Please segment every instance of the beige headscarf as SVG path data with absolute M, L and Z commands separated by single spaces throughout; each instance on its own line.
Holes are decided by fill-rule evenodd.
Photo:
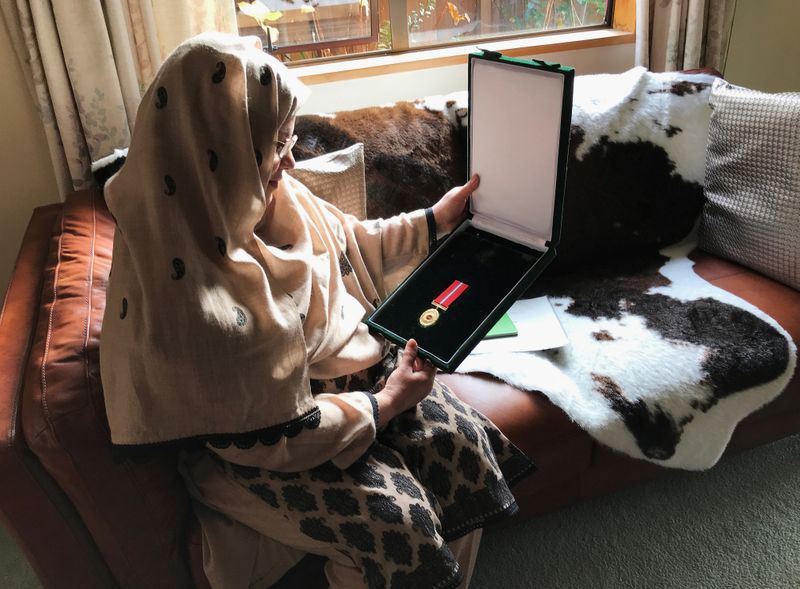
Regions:
M 258 440 L 268 443 L 319 423 L 319 413 L 309 389 L 309 377 L 332 378 L 356 359 L 367 366 L 380 358 L 386 343 L 369 335 L 360 320 L 378 295 L 359 260 L 351 264 L 344 254 L 353 239 L 343 216 L 308 193 L 300 183 L 288 178 L 279 183 L 271 216 L 262 222 L 267 203 L 258 168 L 272 163 L 278 131 L 295 112 L 307 91 L 277 60 L 263 52 L 257 39 L 205 34 L 181 44 L 164 63 L 141 103 L 126 164 L 106 186 L 106 201 L 118 224 L 101 341 L 102 380 L 113 443 L 120 445 L 154 444 L 191 438 L 223 443 L 228 434 L 246 434 L 246 445 Z

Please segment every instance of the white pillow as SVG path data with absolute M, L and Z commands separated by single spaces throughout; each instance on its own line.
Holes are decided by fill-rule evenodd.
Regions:
M 353 215 L 362 220 L 366 218 L 366 194 L 364 152 L 363 143 L 357 143 L 344 149 L 324 154 L 314 158 L 297 162 L 295 168 L 287 173 L 309 188 L 313 194 L 331 203 L 342 211 Z

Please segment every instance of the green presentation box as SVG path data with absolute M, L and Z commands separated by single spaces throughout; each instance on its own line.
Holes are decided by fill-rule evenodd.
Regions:
M 531 286 L 555 256 L 560 236 L 570 132 L 574 68 L 536 60 L 509 58 L 495 52 L 485 51 L 469 55 L 469 137 L 468 152 L 470 172 L 480 174 L 481 184 L 469 200 L 470 216 L 430 255 L 365 320 L 371 330 L 402 346 L 413 337 L 419 344 L 419 354 L 444 371 L 453 372 L 510 307 Z

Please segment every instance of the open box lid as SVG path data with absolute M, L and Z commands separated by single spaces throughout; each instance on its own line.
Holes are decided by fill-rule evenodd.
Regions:
M 481 178 L 480 185 L 469 200 L 473 226 L 542 252 L 557 245 L 560 234 L 572 108 L 574 69 L 543 61 L 509 58 L 495 52 L 484 51 L 469 55 L 469 135 L 468 152 L 470 175 L 477 173 Z

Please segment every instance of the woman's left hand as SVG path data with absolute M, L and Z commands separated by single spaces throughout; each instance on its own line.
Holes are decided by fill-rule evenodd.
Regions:
M 476 173 L 466 184 L 454 188 L 447 192 L 432 208 L 437 228 L 437 232 L 445 233 L 449 233 L 455 229 L 467 216 L 467 209 L 466 204 L 469 197 L 478 187 L 480 181 L 479 177 Z

